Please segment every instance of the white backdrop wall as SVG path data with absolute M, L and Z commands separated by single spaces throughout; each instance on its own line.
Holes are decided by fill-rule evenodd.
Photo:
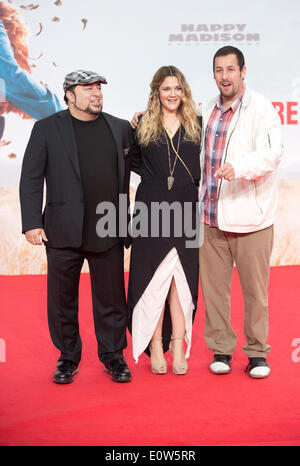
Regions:
M 299 129 L 300 97 L 300 62 L 297 51 L 300 43 L 300 0 L 253 0 L 249 2 L 234 0 L 209 2 L 200 0 L 155 0 L 151 2 L 142 0 L 84 0 L 38 0 L 34 3 L 9 0 L 0 4 L 16 10 L 28 33 L 27 42 L 31 75 L 36 82 L 45 84 L 59 99 L 64 109 L 62 85 L 65 74 L 76 69 L 91 69 L 107 77 L 108 85 L 104 87 L 104 111 L 129 120 L 136 110 L 144 109 L 148 99 L 150 82 L 155 71 L 162 65 L 175 65 L 184 73 L 190 84 L 196 105 L 217 94 L 212 69 L 212 58 L 217 49 L 225 45 L 233 45 L 241 49 L 245 55 L 247 70 L 246 85 L 262 93 L 273 102 L 281 117 L 284 136 L 284 155 L 279 172 L 280 201 L 275 229 L 275 242 L 271 265 L 300 264 L 300 219 L 298 213 L 300 189 L 300 133 Z M 23 155 L 34 120 L 21 118 L 18 113 L 12 111 L 5 114 L 5 127 L 0 146 L 0 274 L 46 273 L 46 265 L 43 247 L 31 247 L 21 235 L 21 228 L 18 195 L 18 186 Z M 138 180 L 132 179 L 132 197 Z M 4 76 L 4 69 L 1 63 L 0 78 Z M 128 252 L 125 257 L 125 264 L 128 269 Z

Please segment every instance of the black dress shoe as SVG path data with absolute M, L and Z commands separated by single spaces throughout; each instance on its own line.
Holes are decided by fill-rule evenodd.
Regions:
M 57 367 L 55 372 L 53 376 L 53 380 L 55 383 L 62 384 L 67 384 L 73 382 L 73 375 L 77 373 L 78 371 L 78 364 L 77 364 L 72 361 L 66 360 L 62 360 L 57 363 Z
M 122 356 L 121 358 L 115 359 L 109 362 L 104 363 L 104 370 L 110 374 L 113 381 L 120 382 L 129 382 L 132 380 L 132 376 L 125 360 Z

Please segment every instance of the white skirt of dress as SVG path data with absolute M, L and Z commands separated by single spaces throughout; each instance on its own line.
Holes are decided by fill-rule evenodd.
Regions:
M 132 338 L 133 356 L 137 364 L 140 355 L 144 352 L 151 340 L 153 334 L 157 325 L 168 294 L 173 276 L 174 278 L 178 295 L 185 319 L 185 339 L 187 346 L 185 357 L 188 358 L 190 354 L 192 335 L 192 321 L 194 306 L 191 293 L 186 278 L 179 256 L 174 246 L 160 264 L 140 299 L 134 308 L 132 318 Z

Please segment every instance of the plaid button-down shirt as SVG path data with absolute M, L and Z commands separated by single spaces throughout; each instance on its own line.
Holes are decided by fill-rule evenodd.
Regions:
M 225 148 L 228 129 L 235 112 L 239 106 L 243 97 L 245 88 L 244 88 L 239 96 L 224 113 L 222 109 L 221 95 L 219 98 L 210 116 L 205 133 L 205 154 L 202 187 L 200 199 L 203 204 L 203 220 L 205 224 L 217 227 L 217 208 L 218 186 L 218 179 L 213 176 L 214 174 L 221 165 L 223 155 Z

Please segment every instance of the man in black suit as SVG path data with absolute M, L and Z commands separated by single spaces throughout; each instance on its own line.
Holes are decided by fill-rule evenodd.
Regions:
M 111 203 L 118 213 L 120 193 L 128 193 L 128 185 L 125 181 L 127 155 L 131 140 L 131 128 L 128 122 L 102 112 L 103 98 L 101 84 L 107 84 L 106 79 L 93 72 L 79 70 L 66 75 L 64 83 L 65 100 L 70 109 L 58 112 L 35 123 L 24 156 L 20 185 L 20 195 L 23 232 L 30 243 L 36 245 L 44 243 L 46 247 L 48 267 L 48 320 L 51 337 L 54 344 L 61 352 L 53 379 L 57 383 L 71 383 L 81 358 L 81 343 L 78 320 L 78 293 L 80 274 L 84 259 L 88 260 L 91 282 L 95 331 L 98 344 L 98 357 L 114 381 L 127 382 L 131 380 L 131 374 L 123 356 L 123 350 L 126 346 L 127 309 L 125 296 L 123 243 L 119 234 L 99 237 L 96 231 L 96 225 L 100 218 L 97 207 L 102 202 Z M 44 212 L 42 212 L 44 180 L 46 183 L 46 200 Z

